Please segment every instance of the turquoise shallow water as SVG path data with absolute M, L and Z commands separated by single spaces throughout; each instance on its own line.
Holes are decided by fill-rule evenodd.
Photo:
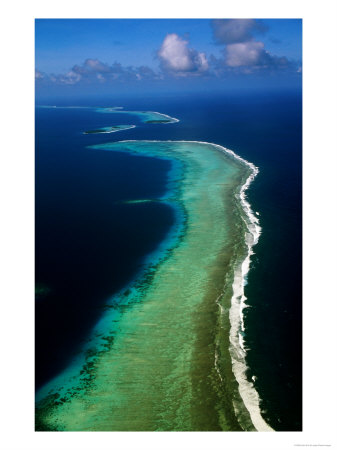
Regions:
M 177 142 L 125 141 L 92 146 L 92 151 L 124 151 L 173 161 L 170 196 L 159 200 L 170 203 L 177 212 L 177 226 L 158 250 L 156 259 L 151 256 L 152 265 L 137 282 L 118 295 L 124 300 L 113 298 L 105 305 L 107 310 L 93 332 L 93 337 L 75 363 L 41 390 L 38 395 L 38 419 L 41 429 L 74 430 L 226 430 L 254 429 L 246 407 L 240 398 L 237 382 L 231 370 L 231 359 L 228 351 L 229 311 L 236 264 L 244 258 L 246 250 L 243 210 L 239 198 L 240 189 L 251 172 L 251 168 L 243 161 L 211 144 L 194 142 Z
M 107 299 L 102 308 L 103 313 L 87 338 L 82 344 L 81 351 L 76 354 L 67 368 L 42 386 L 36 393 L 36 401 L 39 402 L 50 394 L 56 394 L 60 398 L 67 398 L 82 386 L 87 384 L 88 374 L 84 369 L 91 360 L 92 356 L 105 351 L 113 341 L 113 336 L 118 330 L 118 323 L 126 307 L 140 301 L 142 292 L 146 287 L 154 272 L 157 265 L 166 258 L 169 251 L 176 246 L 184 230 L 186 217 L 183 209 L 177 201 L 179 181 L 182 176 L 182 164 L 177 160 L 171 160 L 171 169 L 168 174 L 167 189 L 160 197 L 148 199 L 127 200 L 118 203 L 135 205 L 145 203 L 160 202 L 171 208 L 175 218 L 174 224 L 166 235 L 164 240 L 150 253 L 143 259 L 141 267 L 134 279 L 115 295 Z M 162 156 L 162 161 L 168 161 L 166 157 Z

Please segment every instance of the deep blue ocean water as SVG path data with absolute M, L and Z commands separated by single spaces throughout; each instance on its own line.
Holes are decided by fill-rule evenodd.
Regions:
M 67 363 L 102 313 L 102 306 L 106 300 L 131 280 L 140 269 L 144 256 L 153 251 L 163 239 L 173 223 L 174 215 L 168 206 L 158 203 L 122 204 L 123 201 L 147 198 L 157 198 L 166 192 L 167 175 L 171 163 L 156 159 L 133 156 L 124 153 L 101 152 L 85 149 L 86 145 L 103 141 L 112 135 L 82 135 L 80 130 L 94 126 L 94 121 L 101 123 L 110 122 L 106 116 L 85 110 L 54 110 L 37 108 L 36 116 L 36 284 L 48 289 L 47 294 L 39 297 L 36 303 L 36 383 L 39 387 Z
M 164 239 L 175 219 L 170 207 L 160 203 L 120 204 L 122 200 L 157 198 L 165 193 L 170 163 L 161 160 L 111 152 L 101 152 L 85 149 L 86 145 L 124 139 L 175 139 L 208 141 L 228 147 L 260 168 L 260 172 L 246 195 L 254 210 L 259 212 L 262 234 L 256 247 L 246 289 L 248 307 L 245 311 L 247 358 L 250 375 L 256 376 L 256 387 L 261 398 L 263 414 L 274 430 L 302 430 L 302 307 L 301 286 L 302 224 L 302 98 L 298 92 L 262 92 L 209 95 L 147 98 L 110 98 L 90 100 L 74 99 L 70 102 L 49 100 L 39 104 L 72 105 L 122 106 L 126 109 L 159 111 L 178 118 L 180 123 L 164 125 L 140 124 L 135 116 L 100 114 L 90 110 L 62 109 L 36 109 L 36 282 L 50 289 L 36 302 L 36 379 L 38 387 L 64 367 L 102 312 L 101 307 L 105 300 L 133 278 L 141 266 L 144 257 Z M 130 130 L 104 135 L 82 135 L 82 131 L 118 124 L 140 125 Z

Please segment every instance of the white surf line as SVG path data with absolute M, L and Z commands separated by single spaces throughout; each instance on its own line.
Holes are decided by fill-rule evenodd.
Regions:
M 242 208 L 248 220 L 244 219 L 248 231 L 245 238 L 248 249 L 248 253 L 246 257 L 239 267 L 235 270 L 233 285 L 233 295 L 231 300 L 230 317 L 230 343 L 231 341 L 230 351 L 232 362 L 233 372 L 239 385 L 239 393 L 250 415 L 253 424 L 258 431 L 274 431 L 265 421 L 261 415 L 259 395 L 254 387 L 253 383 L 248 380 L 246 374 L 247 367 L 245 357 L 244 339 L 242 334 L 245 329 L 244 323 L 243 310 L 247 305 L 245 304 L 246 298 L 244 294 L 244 288 L 247 276 L 250 266 L 250 259 L 253 252 L 252 248 L 257 243 L 262 230 L 259 224 L 259 220 L 254 214 L 249 203 L 246 199 L 246 191 L 258 173 L 258 169 L 254 164 L 247 161 L 231 150 L 216 144 L 213 144 L 221 150 L 226 152 L 250 167 L 252 172 L 240 190 L 239 196 Z
M 239 160 L 251 168 L 252 172 L 240 190 L 239 198 L 243 210 L 247 217 L 244 221 L 247 228 L 247 232 L 245 238 L 248 249 L 248 253 L 245 259 L 236 270 L 234 275 L 233 292 L 229 314 L 231 327 L 230 330 L 230 353 L 232 360 L 232 364 L 233 372 L 239 386 L 239 392 L 243 402 L 249 413 L 253 424 L 257 431 L 274 431 L 265 421 L 262 417 L 260 407 L 260 401 L 259 396 L 252 382 L 247 379 L 246 373 L 247 367 L 245 357 L 244 339 L 242 333 L 245 329 L 244 324 L 243 310 L 246 306 L 245 302 L 244 287 L 250 264 L 250 258 L 253 253 L 252 248 L 258 241 L 261 231 L 258 218 L 254 214 L 249 203 L 246 199 L 245 193 L 260 170 L 255 165 L 239 156 L 235 152 L 220 145 L 208 142 L 200 141 L 176 140 L 125 140 L 115 142 L 156 142 L 197 143 L 211 145 L 223 152 L 227 153 Z M 220 376 L 217 362 L 218 354 L 215 357 L 216 368 Z M 235 404 L 233 408 L 237 411 Z
M 180 121 L 179 119 L 171 117 L 171 116 L 161 113 L 153 111 L 147 111 L 147 113 L 153 113 L 158 114 L 171 120 L 171 123 L 175 123 Z M 188 141 L 191 142 L 193 141 Z M 127 112 L 126 110 L 125 112 Z M 164 122 L 163 124 L 165 124 Z M 177 140 L 176 142 L 178 142 Z M 181 140 L 180 142 L 182 142 Z
M 245 359 L 245 352 L 243 333 L 245 329 L 244 323 L 243 310 L 247 305 L 245 304 L 246 298 L 244 294 L 244 287 L 250 266 L 250 259 L 253 252 L 252 248 L 258 241 L 261 231 L 258 218 L 254 214 L 249 203 L 246 199 L 246 191 L 260 170 L 255 165 L 245 160 L 231 150 L 215 144 L 221 151 L 225 151 L 251 168 L 252 172 L 240 190 L 239 196 L 242 208 L 248 220 L 244 219 L 248 231 L 246 234 L 245 239 L 248 249 L 248 253 L 246 257 L 239 267 L 235 270 L 233 285 L 233 295 L 231 300 L 230 317 L 231 328 L 230 331 L 230 351 L 232 362 L 233 372 L 239 385 L 239 393 L 249 413 L 254 426 L 259 431 L 274 431 L 265 421 L 261 415 L 259 395 L 254 387 L 253 383 L 248 380 L 246 374 L 247 367 Z

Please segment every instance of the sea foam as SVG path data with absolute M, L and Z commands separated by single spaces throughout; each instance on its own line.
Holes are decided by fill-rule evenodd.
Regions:
M 239 385 L 239 393 L 250 415 L 253 424 L 258 431 L 274 431 L 261 416 L 260 401 L 258 394 L 252 382 L 248 380 L 246 374 L 247 366 L 245 358 L 244 332 L 245 328 L 243 310 L 247 306 L 245 302 L 247 299 L 244 293 L 244 287 L 247 281 L 247 275 L 249 271 L 251 258 L 253 254 L 253 247 L 258 241 L 261 231 L 258 218 L 254 214 L 251 207 L 246 198 L 246 191 L 260 170 L 252 163 L 245 160 L 231 150 L 222 147 L 220 150 L 225 151 L 249 166 L 252 172 L 240 189 L 239 198 L 244 213 L 243 217 L 247 230 L 245 237 L 248 253 L 246 257 L 235 269 L 233 285 L 233 295 L 231 300 L 230 317 L 230 352 L 232 360 L 233 373 Z

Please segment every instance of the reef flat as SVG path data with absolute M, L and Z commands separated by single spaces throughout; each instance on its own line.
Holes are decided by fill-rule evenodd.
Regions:
M 66 106 L 44 105 L 38 105 L 38 108 L 47 109 L 82 109 L 86 110 L 87 109 L 92 110 L 98 113 L 109 114 L 124 114 L 134 116 L 138 118 L 142 123 L 151 124 L 164 124 L 175 123 L 179 122 L 179 120 L 168 115 L 161 113 L 153 111 L 140 111 L 124 110 L 123 107 L 109 107 L 87 106 Z M 102 128 L 93 131 L 96 132 L 102 132 L 97 130 L 104 130 Z M 126 127 L 123 125 L 118 125 L 115 127 Z M 127 127 L 133 127 L 135 126 L 127 125 Z
M 138 117 L 143 123 L 154 124 L 163 124 L 174 123 L 179 122 L 179 120 L 168 115 L 162 113 L 151 111 L 130 111 L 122 109 L 122 107 L 107 107 L 105 108 L 96 108 L 96 112 L 109 114 L 114 113 L 132 115 Z
M 182 171 L 175 177 L 171 192 L 166 200 L 183 218 L 180 223 L 180 232 L 171 236 L 164 257 L 144 275 L 142 281 L 121 294 L 123 301 L 116 298 L 107 303 L 107 310 L 96 330 L 102 344 L 91 346 L 77 363 L 77 369 L 50 382 L 38 395 L 37 408 L 37 430 L 95 431 L 215 431 L 266 430 L 270 429 L 260 415 L 257 395 L 251 382 L 244 379 L 244 360 L 240 322 L 242 313 L 243 279 L 251 244 L 254 238 L 254 218 L 250 217 L 249 207 L 243 196 L 244 190 L 255 175 L 253 166 L 222 147 L 208 143 L 181 141 L 123 141 L 90 146 L 95 151 L 118 151 L 171 160 Z M 75 372 L 82 365 L 80 376 Z M 239 285 L 240 295 L 234 293 Z

